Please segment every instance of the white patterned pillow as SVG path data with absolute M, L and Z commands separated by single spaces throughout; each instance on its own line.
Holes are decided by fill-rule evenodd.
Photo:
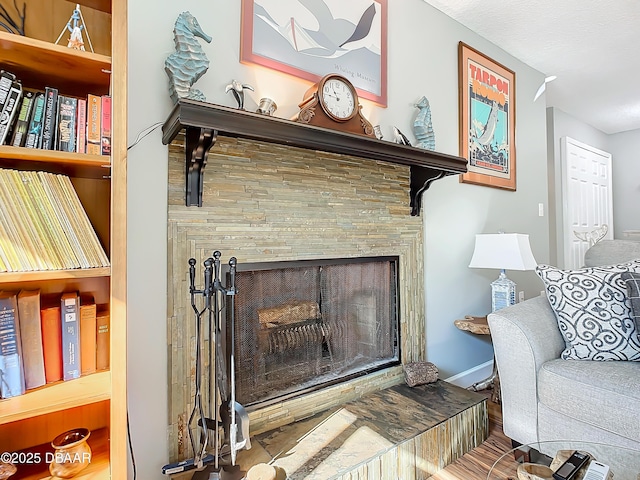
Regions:
M 627 272 L 640 273 L 640 259 L 625 264 L 585 268 L 574 270 L 561 270 L 552 266 L 540 265 L 536 268 L 536 272 L 544 282 L 548 299 L 556 315 L 559 327 L 565 341 L 566 347 L 561 356 L 563 359 L 640 361 L 640 339 L 631 312 L 626 283 L 622 278 L 622 273 Z

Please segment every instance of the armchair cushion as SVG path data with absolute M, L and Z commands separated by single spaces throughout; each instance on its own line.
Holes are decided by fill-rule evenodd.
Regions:
M 560 356 L 564 359 L 589 360 L 601 360 L 640 361 L 640 340 L 631 312 L 630 302 L 627 296 L 627 286 L 621 275 L 625 272 L 640 273 L 640 260 L 635 260 L 624 264 L 585 268 L 574 270 L 561 270 L 555 267 L 540 264 L 535 270 L 544 283 L 548 299 L 557 319 L 559 328 L 564 339 L 566 347 Z
M 636 273 L 627 272 L 622 274 L 622 278 L 626 283 L 629 299 L 631 304 L 632 316 L 636 324 L 638 333 L 640 336 L 640 274 Z

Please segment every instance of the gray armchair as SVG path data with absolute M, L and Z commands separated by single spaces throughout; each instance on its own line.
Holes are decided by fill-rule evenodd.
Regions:
M 521 444 L 543 441 L 566 440 L 599 442 L 633 448 L 640 451 L 640 362 L 568 360 L 559 359 L 565 345 L 555 315 L 546 297 L 540 296 L 490 314 L 488 318 L 500 378 L 504 433 L 514 441 Z M 618 240 L 600 241 L 588 250 L 584 260 L 587 266 L 610 265 L 640 258 L 640 242 Z

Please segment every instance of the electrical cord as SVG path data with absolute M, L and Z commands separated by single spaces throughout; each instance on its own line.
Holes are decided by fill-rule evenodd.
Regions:
M 163 125 L 163 122 L 158 122 L 154 124 L 141 131 L 138 135 L 136 139 L 131 145 L 127 147 L 127 150 L 129 150 L 139 143 L 141 140 L 154 131 L 154 130 Z
M 130 425 L 129 421 L 128 408 L 127 410 L 127 432 L 129 448 L 130 453 L 131 457 L 133 473 L 133 480 L 136 480 L 137 474 L 135 459 L 134 455 L 132 442 L 130 430 Z

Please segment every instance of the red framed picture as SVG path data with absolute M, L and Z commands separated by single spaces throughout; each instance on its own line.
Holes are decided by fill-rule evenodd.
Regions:
M 468 160 L 468 173 L 462 174 L 460 178 L 462 182 L 516 191 L 515 115 L 515 73 L 464 43 L 459 42 L 460 134 L 460 155 Z
M 387 0 L 242 0 L 240 61 L 244 63 L 251 63 L 260 65 L 315 82 L 328 73 L 338 73 L 348 78 L 358 91 L 359 96 L 386 107 L 387 103 Z

